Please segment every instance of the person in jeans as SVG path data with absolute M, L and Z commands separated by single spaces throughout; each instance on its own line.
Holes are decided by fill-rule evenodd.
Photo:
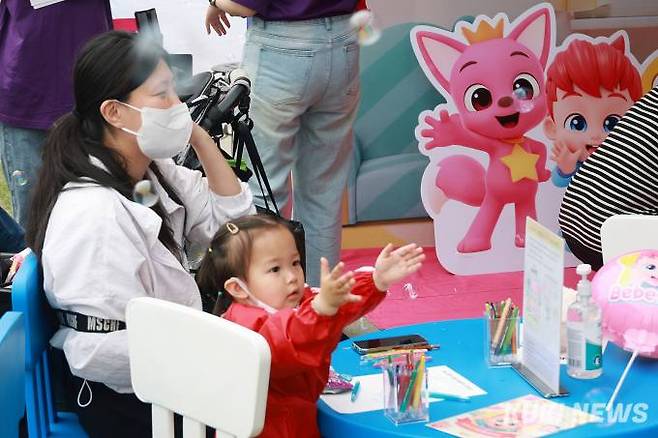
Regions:
M 111 29 L 112 21 L 109 0 L 69 0 L 35 10 L 27 0 L 0 0 L 0 154 L 4 174 L 11 192 L 13 215 L 24 229 L 27 225 L 29 194 L 35 182 L 41 162 L 41 151 L 46 132 L 56 119 L 70 111 L 73 106 L 72 71 L 75 55 L 80 47 L 93 36 Z
M 338 262 L 341 243 L 341 214 L 342 198 L 352 160 L 353 127 L 359 100 L 359 48 L 356 30 L 350 24 L 350 15 L 364 3 L 356 0 L 339 0 L 331 2 L 320 0 L 214 0 L 209 7 L 206 18 L 206 28 L 222 35 L 226 33 L 229 23 L 225 15 L 253 16 L 247 35 L 242 65 L 252 82 L 251 117 L 254 123 L 253 134 L 278 206 L 287 205 L 292 187 L 293 218 L 302 222 L 306 233 L 306 248 L 307 282 L 318 287 L 320 278 L 320 257 L 324 255 L 332 266 Z M 253 194 L 264 205 L 256 179 L 251 181 Z

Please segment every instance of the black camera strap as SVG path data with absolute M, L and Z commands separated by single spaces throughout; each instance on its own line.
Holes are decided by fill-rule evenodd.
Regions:
M 108 333 L 126 329 L 126 323 L 123 321 L 103 318 L 87 315 L 76 312 L 58 309 L 54 309 L 59 324 L 80 332 L 93 333 Z

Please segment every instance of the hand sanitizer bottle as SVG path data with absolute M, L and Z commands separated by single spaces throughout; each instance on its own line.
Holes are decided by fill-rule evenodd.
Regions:
M 600 376 L 602 372 L 602 344 L 601 321 L 601 310 L 591 297 L 591 284 L 587 277 L 591 270 L 590 264 L 580 264 L 577 268 L 577 274 L 583 276 L 577 286 L 577 299 L 568 309 L 567 315 L 568 365 L 567 372 L 569 376 L 581 379 L 591 379 Z

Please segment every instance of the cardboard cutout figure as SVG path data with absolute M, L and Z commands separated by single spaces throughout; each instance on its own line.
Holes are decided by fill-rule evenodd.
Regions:
M 494 229 L 506 204 L 513 204 L 515 212 L 514 245 L 524 247 L 526 215 L 536 219 L 535 198 L 539 183 L 549 180 L 550 172 L 546 167 L 546 148 L 544 144 L 525 135 L 543 120 L 546 113 L 546 102 L 544 86 L 544 72 L 554 40 L 554 16 L 551 6 L 541 5 L 524 14 L 510 25 L 506 15 L 498 14 L 493 20 L 485 16 L 478 16 L 472 26 L 465 23 L 455 29 L 454 33 L 427 26 L 413 28 L 411 35 L 414 50 L 430 81 L 452 101 L 457 112 L 449 113 L 450 105 L 439 106 L 432 112 L 426 111 L 421 114 L 416 133 L 421 151 L 426 154 L 433 149 L 457 145 L 485 152 L 489 156 L 487 169 L 478 161 L 466 155 L 452 155 L 440 161 L 435 183 L 447 199 L 478 207 L 477 214 L 457 247 L 458 253 L 471 253 L 489 250 Z
M 447 102 L 420 114 L 415 133 L 420 151 L 430 159 L 421 182 L 421 197 L 425 208 L 433 220 L 437 257 L 448 271 L 461 275 L 512 271 L 523 269 L 523 247 L 525 243 L 525 220 L 528 215 L 559 234 L 557 218 L 564 189 L 583 161 L 596 149 L 626 111 L 642 94 L 642 88 L 658 83 L 658 51 L 644 62 L 644 76 L 640 79 L 639 64 L 630 51 L 627 34 L 622 30 L 609 37 L 594 38 L 579 34 L 569 35 L 557 49 L 554 44 L 555 20 L 552 5 L 543 3 L 529 9 L 512 22 L 502 13 L 493 17 L 477 16 L 473 24 L 459 23 L 452 32 L 428 26 L 417 26 L 411 32 L 411 42 L 417 59 L 427 77 Z M 572 254 L 565 254 L 565 266 L 573 266 L 578 262 Z M 544 184 L 550 177 L 553 170 L 553 183 Z M 546 163 L 550 152 L 553 163 Z
M 593 39 L 584 35 L 572 34 L 561 45 L 567 48 L 557 53 L 547 69 L 546 89 L 547 93 L 548 115 L 543 123 L 544 133 L 553 143 L 550 159 L 557 163 L 552 172 L 552 182 L 559 187 L 566 187 L 581 165 L 600 145 L 624 114 L 643 93 L 637 62 L 629 52 L 627 35 L 620 31 L 607 38 Z

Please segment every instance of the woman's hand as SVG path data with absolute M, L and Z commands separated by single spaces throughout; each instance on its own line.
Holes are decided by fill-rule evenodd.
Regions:
M 214 147 L 215 143 L 214 142 L 208 133 L 196 123 L 194 123 L 190 139 L 190 144 L 196 149 L 200 147 L 208 146 L 211 142 Z
M 219 150 L 219 148 L 215 142 L 206 131 L 194 122 L 192 133 L 190 139 L 190 143 L 194 149 L 199 160 L 205 172 L 207 179 L 209 188 L 215 193 L 222 196 L 231 196 L 239 194 L 242 189 L 233 171 L 229 166 Z
M 337 312 L 339 307 L 348 302 L 355 302 L 361 300 L 361 296 L 350 294 L 355 283 L 354 274 L 351 270 L 343 274 L 344 262 L 339 262 L 330 272 L 328 261 L 323 257 L 321 260 L 321 281 L 320 292 L 313 299 L 312 306 L 317 313 L 323 315 L 333 315 Z
M 389 243 L 381 252 L 377 258 L 373 275 L 373 279 L 376 287 L 381 291 L 387 291 L 391 284 L 398 282 L 407 276 L 419 270 L 425 257 L 423 250 L 414 243 L 403 246 L 393 251 L 393 245 Z

